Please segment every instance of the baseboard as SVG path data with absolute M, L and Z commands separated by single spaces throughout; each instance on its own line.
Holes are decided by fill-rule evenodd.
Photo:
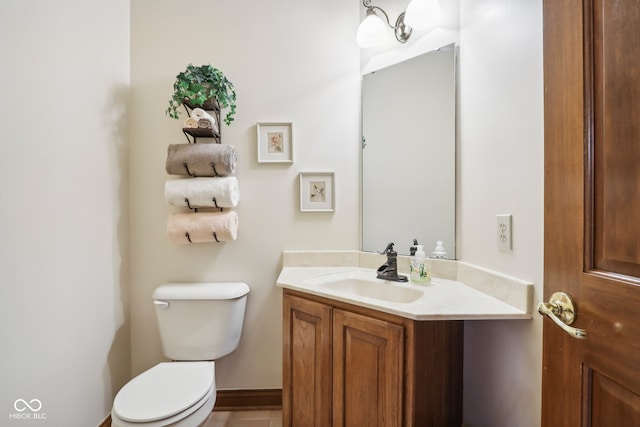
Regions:
M 100 427 L 111 427 L 111 418 L 110 414 L 97 426 Z
M 214 411 L 230 411 L 251 410 L 282 409 L 282 389 L 249 389 L 245 390 L 218 390 L 215 404 Z

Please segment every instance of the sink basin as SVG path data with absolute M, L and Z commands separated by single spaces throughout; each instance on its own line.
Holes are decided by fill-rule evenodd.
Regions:
M 320 285 L 323 288 L 362 297 L 366 297 L 389 302 L 398 303 L 411 303 L 417 300 L 423 296 L 423 292 L 416 289 L 401 287 L 387 284 L 390 282 L 383 282 L 377 283 L 370 281 L 358 279 L 345 279 Z
M 374 277 L 370 277 L 362 272 L 357 271 L 334 274 L 331 274 L 311 279 L 308 284 L 313 285 L 328 291 L 351 296 L 370 298 L 382 301 L 394 303 L 402 303 L 406 304 L 414 302 L 421 298 L 424 294 L 422 290 L 410 287 L 412 285 L 400 285 L 394 282 L 381 280 Z

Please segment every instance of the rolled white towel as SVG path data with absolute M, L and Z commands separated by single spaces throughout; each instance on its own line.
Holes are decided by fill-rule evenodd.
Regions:
M 197 124 L 196 128 L 197 127 L 211 129 L 215 132 L 219 132 L 219 127 L 215 117 L 211 115 L 204 110 L 200 108 L 194 108 L 191 113 L 191 118 L 195 119 Z M 209 121 L 210 126 L 204 125 Z M 205 119 L 205 122 L 201 122 L 201 119 Z
M 239 199 L 239 191 L 237 177 L 218 177 L 210 178 L 202 177 L 192 178 L 167 180 L 165 183 L 165 199 L 170 205 L 179 206 L 187 206 L 187 199 L 189 207 L 207 207 L 230 208 L 237 206 Z
M 198 120 L 194 118 L 190 117 L 185 120 L 183 127 L 188 128 L 198 128 Z
M 201 108 L 194 108 L 191 113 L 190 116 L 191 117 L 197 119 L 195 120 L 206 117 L 211 117 L 211 115 Z

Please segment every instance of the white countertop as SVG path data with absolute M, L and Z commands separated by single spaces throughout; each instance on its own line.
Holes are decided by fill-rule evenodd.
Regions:
M 498 319 L 531 319 L 531 312 L 527 302 L 525 307 L 517 307 L 489 294 L 455 280 L 434 277 L 429 284 L 400 283 L 376 279 L 376 270 L 357 266 L 288 266 L 284 265 L 277 280 L 277 286 L 348 303 L 416 320 L 475 320 Z M 359 295 L 346 289 L 342 290 L 339 286 L 323 286 L 333 277 L 365 278 L 376 286 L 383 286 L 397 290 L 400 295 L 404 292 L 401 288 L 418 290 L 423 294 L 413 302 L 396 302 Z M 531 294 L 530 285 L 523 284 L 522 292 Z

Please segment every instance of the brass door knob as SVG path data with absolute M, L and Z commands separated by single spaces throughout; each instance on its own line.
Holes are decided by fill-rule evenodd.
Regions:
M 550 298 L 549 303 L 541 302 L 537 308 L 539 313 L 548 317 L 566 332 L 573 337 L 579 339 L 587 339 L 587 332 L 586 330 L 569 326 L 574 322 L 576 315 L 575 306 L 570 296 L 563 292 L 555 292 Z

